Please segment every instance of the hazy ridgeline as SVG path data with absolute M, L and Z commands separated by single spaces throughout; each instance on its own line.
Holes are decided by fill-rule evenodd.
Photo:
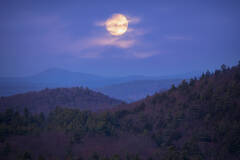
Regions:
M 50 69 L 32 76 L 9 78 L 11 77 L 0 77 L 0 96 L 10 96 L 16 94 L 25 93 L 31 91 L 39 91 L 48 88 L 50 89 L 55 88 L 63 88 L 82 87 L 86 88 L 87 87 L 93 90 L 98 91 L 107 95 L 114 98 L 119 99 L 126 102 L 131 102 L 139 100 L 145 97 L 161 90 L 166 90 L 170 88 L 172 84 L 179 84 L 182 79 L 188 79 L 194 76 L 200 77 L 200 72 L 194 72 L 183 74 L 167 76 L 160 76 L 156 77 L 150 76 L 137 76 L 137 75 L 117 77 L 107 77 L 90 74 L 81 73 L 77 72 L 71 72 L 66 70 L 60 69 Z

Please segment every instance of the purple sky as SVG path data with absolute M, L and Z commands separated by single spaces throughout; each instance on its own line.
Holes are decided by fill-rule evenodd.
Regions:
M 49 1 L 11 0 L 0 0 L 0 76 L 22 76 L 34 74 L 50 68 L 62 68 L 67 70 L 111 76 L 120 75 L 165 75 L 178 74 L 195 71 L 210 70 L 218 68 L 221 64 L 234 65 L 240 60 L 240 42 L 239 38 L 240 34 L 240 0 L 226 0 L 172 1 L 150 0 L 146 1 L 132 0 L 111 1 L 101 0 L 92 1 L 90 0 L 67 1 L 53 0 Z M 111 36 L 102 24 L 107 19 L 114 13 L 122 13 L 130 20 L 129 25 L 128 32 L 122 36 L 118 37 Z

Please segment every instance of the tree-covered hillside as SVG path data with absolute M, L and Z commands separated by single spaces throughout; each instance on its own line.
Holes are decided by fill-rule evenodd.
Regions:
M 47 113 L 54 109 L 57 106 L 62 106 L 71 108 L 75 108 L 85 110 L 90 110 L 95 111 L 113 107 L 115 105 L 122 103 L 122 101 L 115 99 L 109 97 L 101 93 L 93 91 L 87 88 L 79 87 L 75 87 L 71 88 L 66 88 L 46 89 L 39 91 L 29 92 L 22 94 L 17 94 L 12 96 L 4 97 L 0 97 L 0 110 L 2 111 L 8 108 L 22 112 L 26 107 L 31 112 L 36 113 L 40 113 L 42 112 Z

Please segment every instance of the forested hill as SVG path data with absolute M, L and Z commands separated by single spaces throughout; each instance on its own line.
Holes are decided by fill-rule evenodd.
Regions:
M 57 106 L 61 106 L 80 109 L 85 110 L 90 110 L 94 111 L 109 108 L 115 105 L 122 103 L 122 101 L 111 98 L 98 92 L 93 91 L 87 88 L 77 87 L 72 88 L 65 88 L 49 89 L 45 89 L 40 91 L 34 92 L 29 92 L 22 94 L 12 95 L 14 96 L 2 97 L 0 99 L 0 106 L 1 110 L 5 110 L 7 108 L 11 108 L 15 110 L 22 111 L 26 108 L 31 112 L 38 113 L 42 112 L 47 113 L 52 110 Z
M 26 111 L 23 116 L 10 110 L 0 114 L 0 127 L 1 132 L 0 137 L 1 142 L 0 145 L 2 159 L 13 159 L 18 156 L 26 159 L 33 158 L 57 159 L 110 160 L 217 160 L 240 160 L 240 62 L 236 67 L 229 68 L 222 64 L 221 70 L 217 70 L 213 73 L 207 72 L 202 75 L 199 79 L 192 79 L 188 82 L 184 81 L 178 86 L 173 86 L 168 91 L 150 96 L 141 101 L 129 104 L 121 105 L 103 112 L 94 113 L 75 109 L 63 108 L 57 108 L 48 115 L 45 119 L 43 115 L 30 115 Z M 59 146 L 57 149 L 52 146 Z
M 231 68 L 222 65 L 221 70 L 217 70 L 213 73 L 207 72 L 203 74 L 199 79 L 190 79 L 189 83 L 184 80 L 177 88 L 173 85 L 171 89 L 165 92 L 156 94 L 136 103 L 129 104 L 129 105 L 120 107 L 119 109 L 114 111 L 114 115 L 118 115 L 120 125 L 122 130 L 136 134 L 144 134 L 150 136 L 157 145 L 158 151 L 163 159 L 205 159 L 217 159 L 221 160 L 228 159 L 240 159 L 240 62 L 238 65 Z

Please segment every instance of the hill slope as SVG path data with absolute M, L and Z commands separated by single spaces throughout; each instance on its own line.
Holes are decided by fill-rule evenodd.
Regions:
M 172 88 L 166 92 L 156 94 L 141 101 L 130 105 L 121 107 L 116 113 L 120 114 L 122 118 L 119 122 L 122 130 L 134 133 L 149 135 L 158 147 L 161 154 L 160 158 L 167 159 L 240 159 L 240 65 L 229 69 L 222 65 L 222 71 L 218 70 L 213 74 L 207 73 L 202 75 L 199 80 L 191 79 L 188 84 L 185 80 L 176 88 Z M 122 107 L 126 108 L 124 111 Z
M 57 106 L 63 106 L 72 108 L 76 108 L 84 110 L 90 110 L 94 111 L 109 108 L 115 105 L 122 103 L 122 101 L 111 98 L 98 92 L 93 91 L 86 88 L 82 88 L 76 87 L 74 88 L 64 88 L 50 89 L 46 89 L 36 92 L 28 92 L 23 94 L 19 94 L 7 97 L 1 97 L 0 100 L 0 106 L 1 110 L 3 110 L 7 108 L 11 108 L 15 110 L 22 111 L 23 111 L 25 107 L 29 109 L 29 111 L 36 113 L 38 113 L 42 112 L 47 113 L 52 110 Z

